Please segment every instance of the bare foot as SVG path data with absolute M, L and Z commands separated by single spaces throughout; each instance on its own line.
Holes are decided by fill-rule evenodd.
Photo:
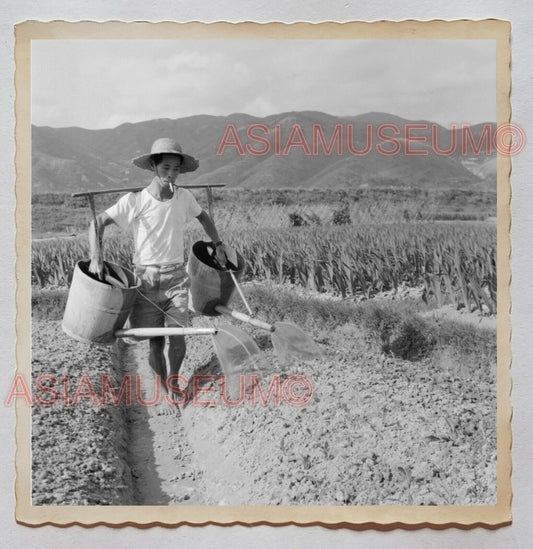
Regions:
M 179 403 L 171 401 L 173 400 L 165 396 L 161 401 L 156 408 L 157 415 L 174 416 L 178 417 L 181 415 L 181 411 Z

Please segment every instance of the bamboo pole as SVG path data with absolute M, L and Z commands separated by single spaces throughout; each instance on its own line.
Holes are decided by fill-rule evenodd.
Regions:
M 267 323 L 251 317 L 243 313 L 234 310 L 223 305 L 216 305 L 215 310 L 220 313 L 233 318 L 268 331 L 273 332 L 275 331 L 275 327 Z
M 118 188 L 98 190 L 91 190 L 73 193 L 70 195 L 73 197 L 77 197 L 95 195 L 117 193 L 135 192 L 143 190 L 147 185 L 143 186 L 136 187 Z M 174 185 L 174 186 L 187 189 L 207 188 L 208 190 L 213 187 L 225 187 L 225 184 L 211 184 L 209 185 Z
M 175 327 L 154 327 L 150 328 L 134 328 L 117 330 L 114 334 L 115 337 L 120 338 L 124 337 L 143 338 L 149 338 L 169 336 L 207 335 L 214 335 L 218 332 L 215 328 Z

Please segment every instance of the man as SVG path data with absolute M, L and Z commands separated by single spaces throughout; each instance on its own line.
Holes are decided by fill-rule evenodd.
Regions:
M 198 219 L 210 239 L 215 243 L 217 260 L 223 267 L 226 262 L 226 250 L 210 217 L 199 205 L 189 190 L 173 186 L 179 174 L 196 170 L 199 164 L 197 160 L 183 152 L 181 147 L 174 139 L 160 138 L 153 143 L 150 153 L 135 158 L 131 161 L 138 167 L 153 172 L 153 180 L 142 192 L 126 194 L 103 213 L 97 216 L 97 233 L 92 221 L 89 231 L 91 248 L 91 273 L 102 274 L 103 265 L 96 242 L 100 242 L 106 226 L 115 223 L 123 229 L 133 231 L 135 273 L 141 280 L 140 292 L 129 318 L 129 327 L 188 326 L 188 290 L 189 282 L 184 261 L 184 234 L 186 223 L 193 218 Z M 160 378 L 164 390 L 168 393 L 167 376 L 178 374 L 186 352 L 185 337 L 172 335 L 168 340 L 168 370 L 164 358 L 165 337 L 150 338 L 149 365 Z

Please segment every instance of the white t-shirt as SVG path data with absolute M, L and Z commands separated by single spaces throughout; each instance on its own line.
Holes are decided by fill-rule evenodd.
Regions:
M 202 209 L 190 192 L 183 188 L 178 188 L 171 199 L 164 201 L 157 200 L 145 189 L 140 192 L 126 194 L 105 212 L 118 226 L 125 230 L 132 230 L 133 234 L 135 250 L 133 261 L 134 265 L 166 265 L 184 262 L 184 236 L 186 224 L 201 213 Z

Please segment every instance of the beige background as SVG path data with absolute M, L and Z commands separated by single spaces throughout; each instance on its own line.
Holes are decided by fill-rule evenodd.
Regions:
M 83 532 L 81 546 L 99 544 L 107 538 L 105 545 L 125 546 L 134 539 L 143 544 L 159 541 L 158 546 L 174 546 L 181 542 L 203 539 L 202 546 L 223 546 L 226 538 L 239 547 L 247 543 L 263 546 L 263 542 L 270 538 L 270 545 L 313 546 L 319 542 L 371 547 L 427 546 L 446 547 L 460 542 L 467 546 L 521 546 L 527 531 L 525 515 L 531 508 L 531 487 L 527 486 L 528 472 L 527 461 L 531 462 L 531 436 L 528 426 L 531 415 L 530 399 L 531 375 L 527 365 L 531 356 L 527 345 L 528 331 L 528 291 L 527 238 L 525 234 L 529 210 L 527 204 L 531 198 L 526 187 L 528 153 L 524 152 L 514 163 L 513 243 L 514 251 L 513 268 L 516 299 L 513 312 L 515 345 L 513 374 L 515 381 L 513 401 L 518 404 L 515 414 L 515 525 L 497 532 L 476 531 L 472 532 L 401 532 L 387 533 L 371 532 L 359 533 L 344 531 L 332 532 L 319 528 L 297 529 L 293 527 L 278 529 L 263 527 L 251 530 L 239 527 L 222 529 L 211 527 L 200 529 L 182 528 L 177 531 L 154 529 L 147 531 L 126 530 L 117 532 L 102 528 Z M 286 12 L 285 17 L 271 5 L 270 12 L 255 10 L 247 11 L 235 1 L 230 8 L 218 1 L 217 9 L 185 11 L 185 5 L 178 16 L 175 3 L 158 2 L 162 9 L 156 13 L 142 10 L 140 3 L 128 2 L 129 9 L 102 9 L 103 3 L 93 2 L 90 11 L 76 11 L 76 2 L 64 6 L 59 2 L 48 2 L 45 9 L 24 2 L 2 9 L 2 39 L 3 43 L 2 74 L 4 83 L 12 81 L 13 62 L 4 54 L 12 50 L 12 24 L 25 19 L 47 20 L 63 18 L 69 20 L 86 19 L 161 20 L 170 19 L 193 20 L 332 20 L 397 18 L 450 18 L 471 17 L 478 19 L 494 16 L 511 20 L 514 26 L 514 47 L 522 41 L 522 56 L 514 50 L 515 77 L 513 90 L 524 98 L 527 94 L 528 62 L 524 54 L 530 50 L 526 2 L 514 2 L 515 8 L 506 10 L 495 2 L 483 2 L 477 12 L 473 2 L 468 11 L 453 11 L 454 2 L 433 4 L 432 13 L 420 6 L 417 11 L 405 1 L 396 11 L 382 3 L 374 2 L 372 11 L 362 12 L 356 4 L 331 2 L 326 15 L 310 5 L 306 10 Z M 13 281 L 13 207 L 12 132 L 13 126 L 12 97 L 4 97 L 0 130 L 3 143 L 10 143 L 9 149 L 3 148 L 5 171 L 4 186 L 6 199 L 0 206 L 0 216 L 4 223 L 1 233 L 5 259 L 2 275 L 3 346 L 6 363 L 0 375 L 5 394 L 13 373 Z M 2 521 L 3 529 L 12 546 L 31 545 L 52 546 L 59 542 L 70 545 L 77 535 L 77 528 L 65 531 L 48 528 L 32 531 L 13 524 L 12 468 L 13 442 L 13 410 L 3 408 L 1 430 L 4 444 L 0 453 L 2 460 Z M 524 99 L 514 99 L 513 121 L 528 129 Z

